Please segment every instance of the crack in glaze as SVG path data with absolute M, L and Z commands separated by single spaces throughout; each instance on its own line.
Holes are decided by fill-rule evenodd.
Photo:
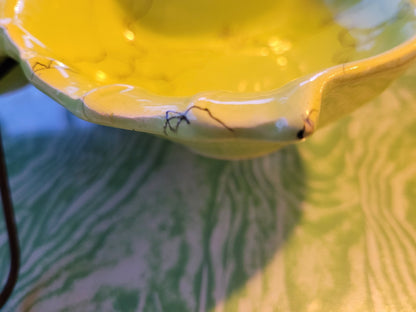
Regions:
M 172 111 L 170 110 L 166 111 L 165 116 L 165 123 L 163 128 L 163 132 L 167 135 L 167 129 L 168 127 L 171 132 L 175 133 L 179 130 L 179 126 L 184 120 L 188 125 L 191 123 L 187 116 L 186 116 L 190 110 L 194 109 L 199 109 L 199 110 L 207 112 L 210 117 L 219 123 L 225 128 L 231 132 L 235 132 L 233 131 L 235 130 L 229 127 L 222 121 L 213 115 L 209 109 L 208 108 L 200 107 L 202 106 L 193 105 L 183 112 Z M 171 121 L 173 120 L 177 120 L 176 125 L 172 126 Z M 169 115 L 172 114 L 172 116 Z

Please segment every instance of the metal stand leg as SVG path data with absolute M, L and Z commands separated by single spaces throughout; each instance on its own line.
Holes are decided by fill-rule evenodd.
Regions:
M 0 294 L 0 309 L 2 308 L 10 296 L 17 281 L 20 262 L 20 251 L 16 225 L 14 216 L 14 212 L 12 203 L 10 190 L 8 181 L 2 140 L 0 132 L 0 183 L 2 203 L 4 216 L 7 229 L 9 243 L 10 257 L 10 269 L 6 283 Z
M 0 64 L 0 79 L 4 77 L 14 68 L 19 64 L 13 59 L 11 58 L 7 58 L 1 63 Z
M 20 263 L 20 251 L 16 225 L 8 180 L 6 165 L 3 147 L 2 137 L 0 131 L 0 187 L 2 203 L 3 212 L 8 235 L 10 255 L 10 268 L 7 280 L 0 294 L 0 309 L 5 305 L 11 294 L 17 281 Z M 0 78 L 4 72 L 0 71 Z M 0 65 L 1 70 L 5 68 Z M 8 64 L 10 66 L 10 61 Z

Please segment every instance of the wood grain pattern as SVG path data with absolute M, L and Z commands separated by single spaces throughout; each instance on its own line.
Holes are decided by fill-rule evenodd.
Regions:
M 68 126 L 64 131 L 31 133 L 7 136 L 5 142 L 22 248 L 23 265 L 16 290 L 5 311 L 255 311 L 416 311 L 416 268 L 414 264 L 416 257 L 416 92 L 409 87 L 416 83 L 416 75 L 410 73 L 376 100 L 338 123 L 324 129 L 304 144 L 284 149 L 270 156 L 254 160 L 233 162 L 208 159 L 191 153 L 181 147 L 147 135 L 96 126 L 80 128 Z M 4 225 L 0 224 L 0 276 L 6 276 L 7 254 Z

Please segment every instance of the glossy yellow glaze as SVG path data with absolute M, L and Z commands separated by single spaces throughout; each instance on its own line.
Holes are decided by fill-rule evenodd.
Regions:
M 5 53 L 21 60 L 27 76 L 35 84 L 80 117 L 97 123 L 161 135 L 185 144 L 203 153 L 218 157 L 250 157 L 265 153 L 308 136 L 316 129 L 319 119 L 322 126 L 350 112 L 382 91 L 414 58 L 414 45 L 411 39 L 416 31 L 414 8 L 410 2 L 387 0 L 374 1 L 296 0 L 287 1 L 187 0 L 109 0 L 95 1 L 3 0 L 0 4 L 0 54 Z M 390 50 L 402 43 L 402 48 Z
M 22 0 L 8 2 L 22 25 L 64 63 L 70 65 L 72 69 L 102 84 L 122 83 L 137 86 L 160 95 L 187 96 L 203 91 L 218 90 L 253 92 L 275 89 L 293 79 L 339 63 L 338 57 L 345 49 L 337 36 L 346 29 L 334 22 L 331 11 L 322 2 L 301 0 L 283 1 L 262 0 L 254 2 L 244 1 L 201 0 L 197 1 L 185 0 L 164 1 L 152 0 L 133 1 L 129 0 L 76 1 Z M 314 47 L 324 45 L 326 49 L 318 49 Z

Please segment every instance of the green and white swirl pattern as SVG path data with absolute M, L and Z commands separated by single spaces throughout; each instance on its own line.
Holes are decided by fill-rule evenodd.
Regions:
M 16 289 L 4 311 L 179 311 L 214 311 L 219 312 L 250 311 L 416 311 L 416 104 L 416 75 L 410 73 L 376 100 L 339 122 L 320 131 L 306 143 L 286 148 L 268 157 L 247 161 L 223 161 L 208 159 L 191 153 L 180 146 L 146 135 L 98 126 L 78 128 L 70 124 L 62 131 L 32 133 L 14 136 L 6 133 L 5 144 L 22 249 L 22 269 Z M 0 277 L 5 276 L 9 268 L 4 224 L 0 224 Z

